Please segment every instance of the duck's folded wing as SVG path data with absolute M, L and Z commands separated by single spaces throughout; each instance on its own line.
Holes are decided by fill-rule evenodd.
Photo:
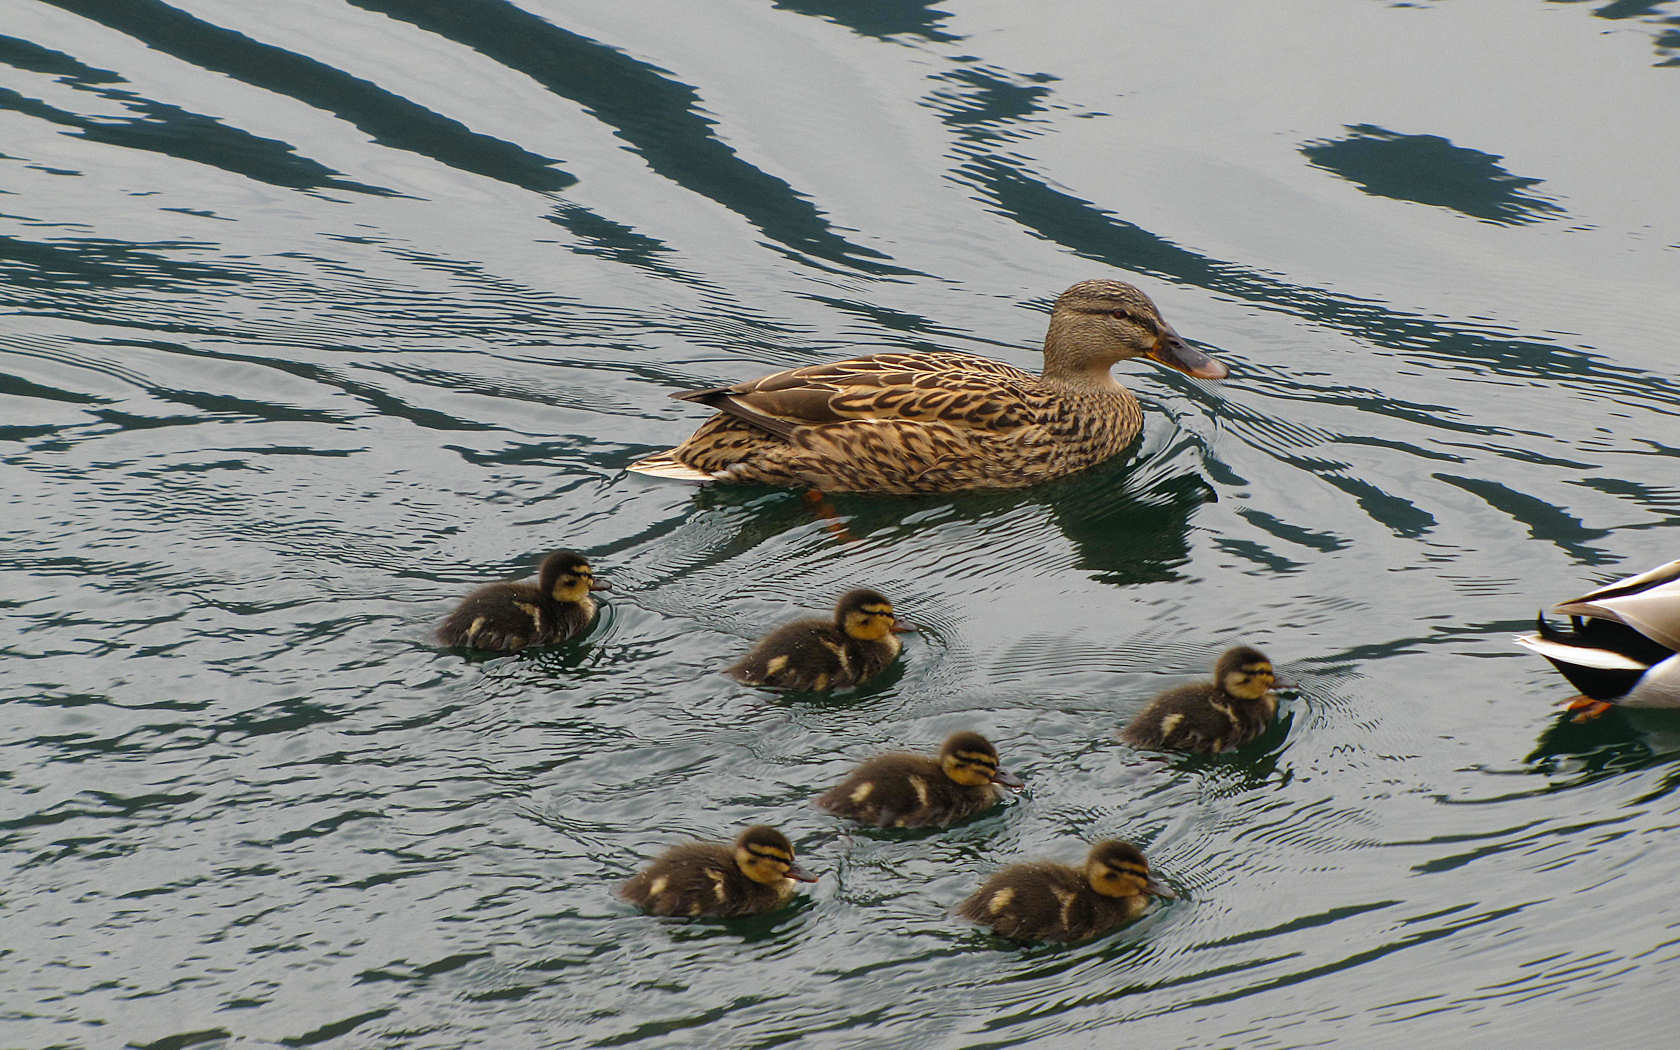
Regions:
M 795 369 L 729 386 L 672 395 L 708 405 L 785 438 L 798 428 L 863 420 L 938 423 L 961 428 L 1003 431 L 1033 424 L 1038 417 L 1027 395 L 1037 377 L 1005 364 L 974 355 L 943 351 L 926 353 L 886 353 Z

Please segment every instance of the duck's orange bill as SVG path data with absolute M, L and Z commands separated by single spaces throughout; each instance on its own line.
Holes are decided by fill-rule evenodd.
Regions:
M 1228 368 L 1220 362 L 1187 343 L 1168 325 L 1148 354 L 1153 360 L 1198 379 L 1222 380 L 1228 376 Z

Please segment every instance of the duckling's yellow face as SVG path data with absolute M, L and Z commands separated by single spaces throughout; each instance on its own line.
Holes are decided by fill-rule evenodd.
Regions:
M 965 786 L 977 786 L 991 783 L 998 774 L 999 760 L 995 752 L 989 749 L 960 748 L 946 751 L 940 755 L 943 771 L 952 781 Z
M 756 882 L 769 885 L 777 885 L 791 878 L 806 879 L 807 874 L 795 864 L 791 848 L 784 848 L 780 843 L 751 839 L 737 842 L 734 855 L 737 865 L 746 876 Z
M 1151 891 L 1152 883 L 1147 863 L 1140 860 L 1093 857 L 1087 862 L 1086 876 L 1092 888 L 1102 895 L 1115 898 L 1142 895 Z
M 1220 684 L 1224 692 L 1231 696 L 1246 700 L 1258 700 L 1272 690 L 1277 678 L 1270 662 L 1262 658 L 1241 662 L 1238 666 L 1224 669 Z
M 591 590 L 598 589 L 591 566 L 586 562 L 578 562 L 566 567 L 556 579 L 551 592 L 555 600 L 563 602 L 583 602 Z
M 892 605 L 886 601 L 868 602 L 846 610 L 842 619 L 842 628 L 849 637 L 866 641 L 881 641 L 893 635 L 896 619 Z

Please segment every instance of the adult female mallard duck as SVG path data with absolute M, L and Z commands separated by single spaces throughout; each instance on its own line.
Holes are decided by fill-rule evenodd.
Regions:
M 1517 643 L 1545 657 L 1582 694 L 1564 703 L 1580 722 L 1599 716 L 1613 707 L 1680 708 L 1680 564 L 1677 560 L 1600 588 L 1554 607 L 1554 611 L 1571 617 L 1571 629 L 1557 628 L 1538 615 L 1536 633 L 1517 637 Z
M 1258 650 L 1245 646 L 1230 649 L 1219 658 L 1212 681 L 1175 687 L 1157 696 L 1120 734 L 1120 739 L 1139 748 L 1216 753 L 1238 747 L 1257 738 L 1271 723 L 1277 712 L 1276 677 L 1271 662 Z
M 440 626 L 436 634 L 441 645 L 504 652 L 565 641 L 584 630 L 595 615 L 596 605 L 589 592 L 610 589 L 608 582 L 595 579 L 588 559 L 572 551 L 558 551 L 547 556 L 540 565 L 538 583 L 504 582 L 483 586 L 469 594 Z
M 1045 341 L 1043 374 L 1035 375 L 996 361 L 962 352 L 884 353 L 795 369 L 728 386 L 672 395 L 720 410 L 680 446 L 633 463 L 630 470 L 667 478 L 809 487 L 822 491 L 920 493 L 1028 486 L 1093 466 L 1125 449 L 1141 428 L 1142 412 L 1137 400 L 1113 378 L 1109 368 L 1122 359 L 1145 356 L 1197 378 L 1220 379 L 1228 375 L 1225 366 L 1183 342 L 1145 293 L 1119 280 L 1089 280 L 1073 285 L 1055 301 Z
M 672 847 L 620 887 L 619 895 L 641 909 L 657 915 L 734 917 L 761 913 L 780 906 L 794 894 L 797 882 L 817 882 L 817 877 L 795 864 L 793 848 L 783 833 L 762 824 L 744 829 L 732 844 L 696 842 Z
M 994 807 L 1003 797 L 999 786 L 1019 791 L 1023 782 L 1000 766 L 998 752 L 983 735 L 964 731 L 948 736 L 938 756 L 889 752 L 866 761 L 840 783 L 817 798 L 815 805 L 839 816 L 881 827 L 946 826 Z
M 1148 907 L 1150 897 L 1174 898 L 1175 894 L 1153 877 L 1143 853 L 1133 845 L 1119 840 L 1104 840 L 1092 846 L 1082 869 L 1047 861 L 1012 865 L 996 873 L 955 910 L 959 917 L 991 927 L 999 935 L 1016 940 L 1070 942 L 1096 937 L 1140 916 Z
M 822 691 L 855 686 L 883 671 L 896 657 L 903 645 L 895 634 L 915 630 L 897 621 L 891 603 L 875 590 L 857 589 L 840 596 L 832 620 L 812 618 L 792 622 L 767 635 L 747 655 L 724 672 L 745 684 L 799 691 Z

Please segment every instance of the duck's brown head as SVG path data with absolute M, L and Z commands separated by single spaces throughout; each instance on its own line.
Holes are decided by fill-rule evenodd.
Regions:
M 1054 305 L 1044 347 L 1046 377 L 1069 379 L 1083 378 L 1108 383 L 1108 370 L 1116 361 L 1144 356 L 1198 379 L 1223 379 L 1229 374 L 1226 366 L 1186 343 L 1162 317 L 1149 296 L 1131 285 L 1117 280 L 1096 279 L 1079 282 L 1060 294 Z

